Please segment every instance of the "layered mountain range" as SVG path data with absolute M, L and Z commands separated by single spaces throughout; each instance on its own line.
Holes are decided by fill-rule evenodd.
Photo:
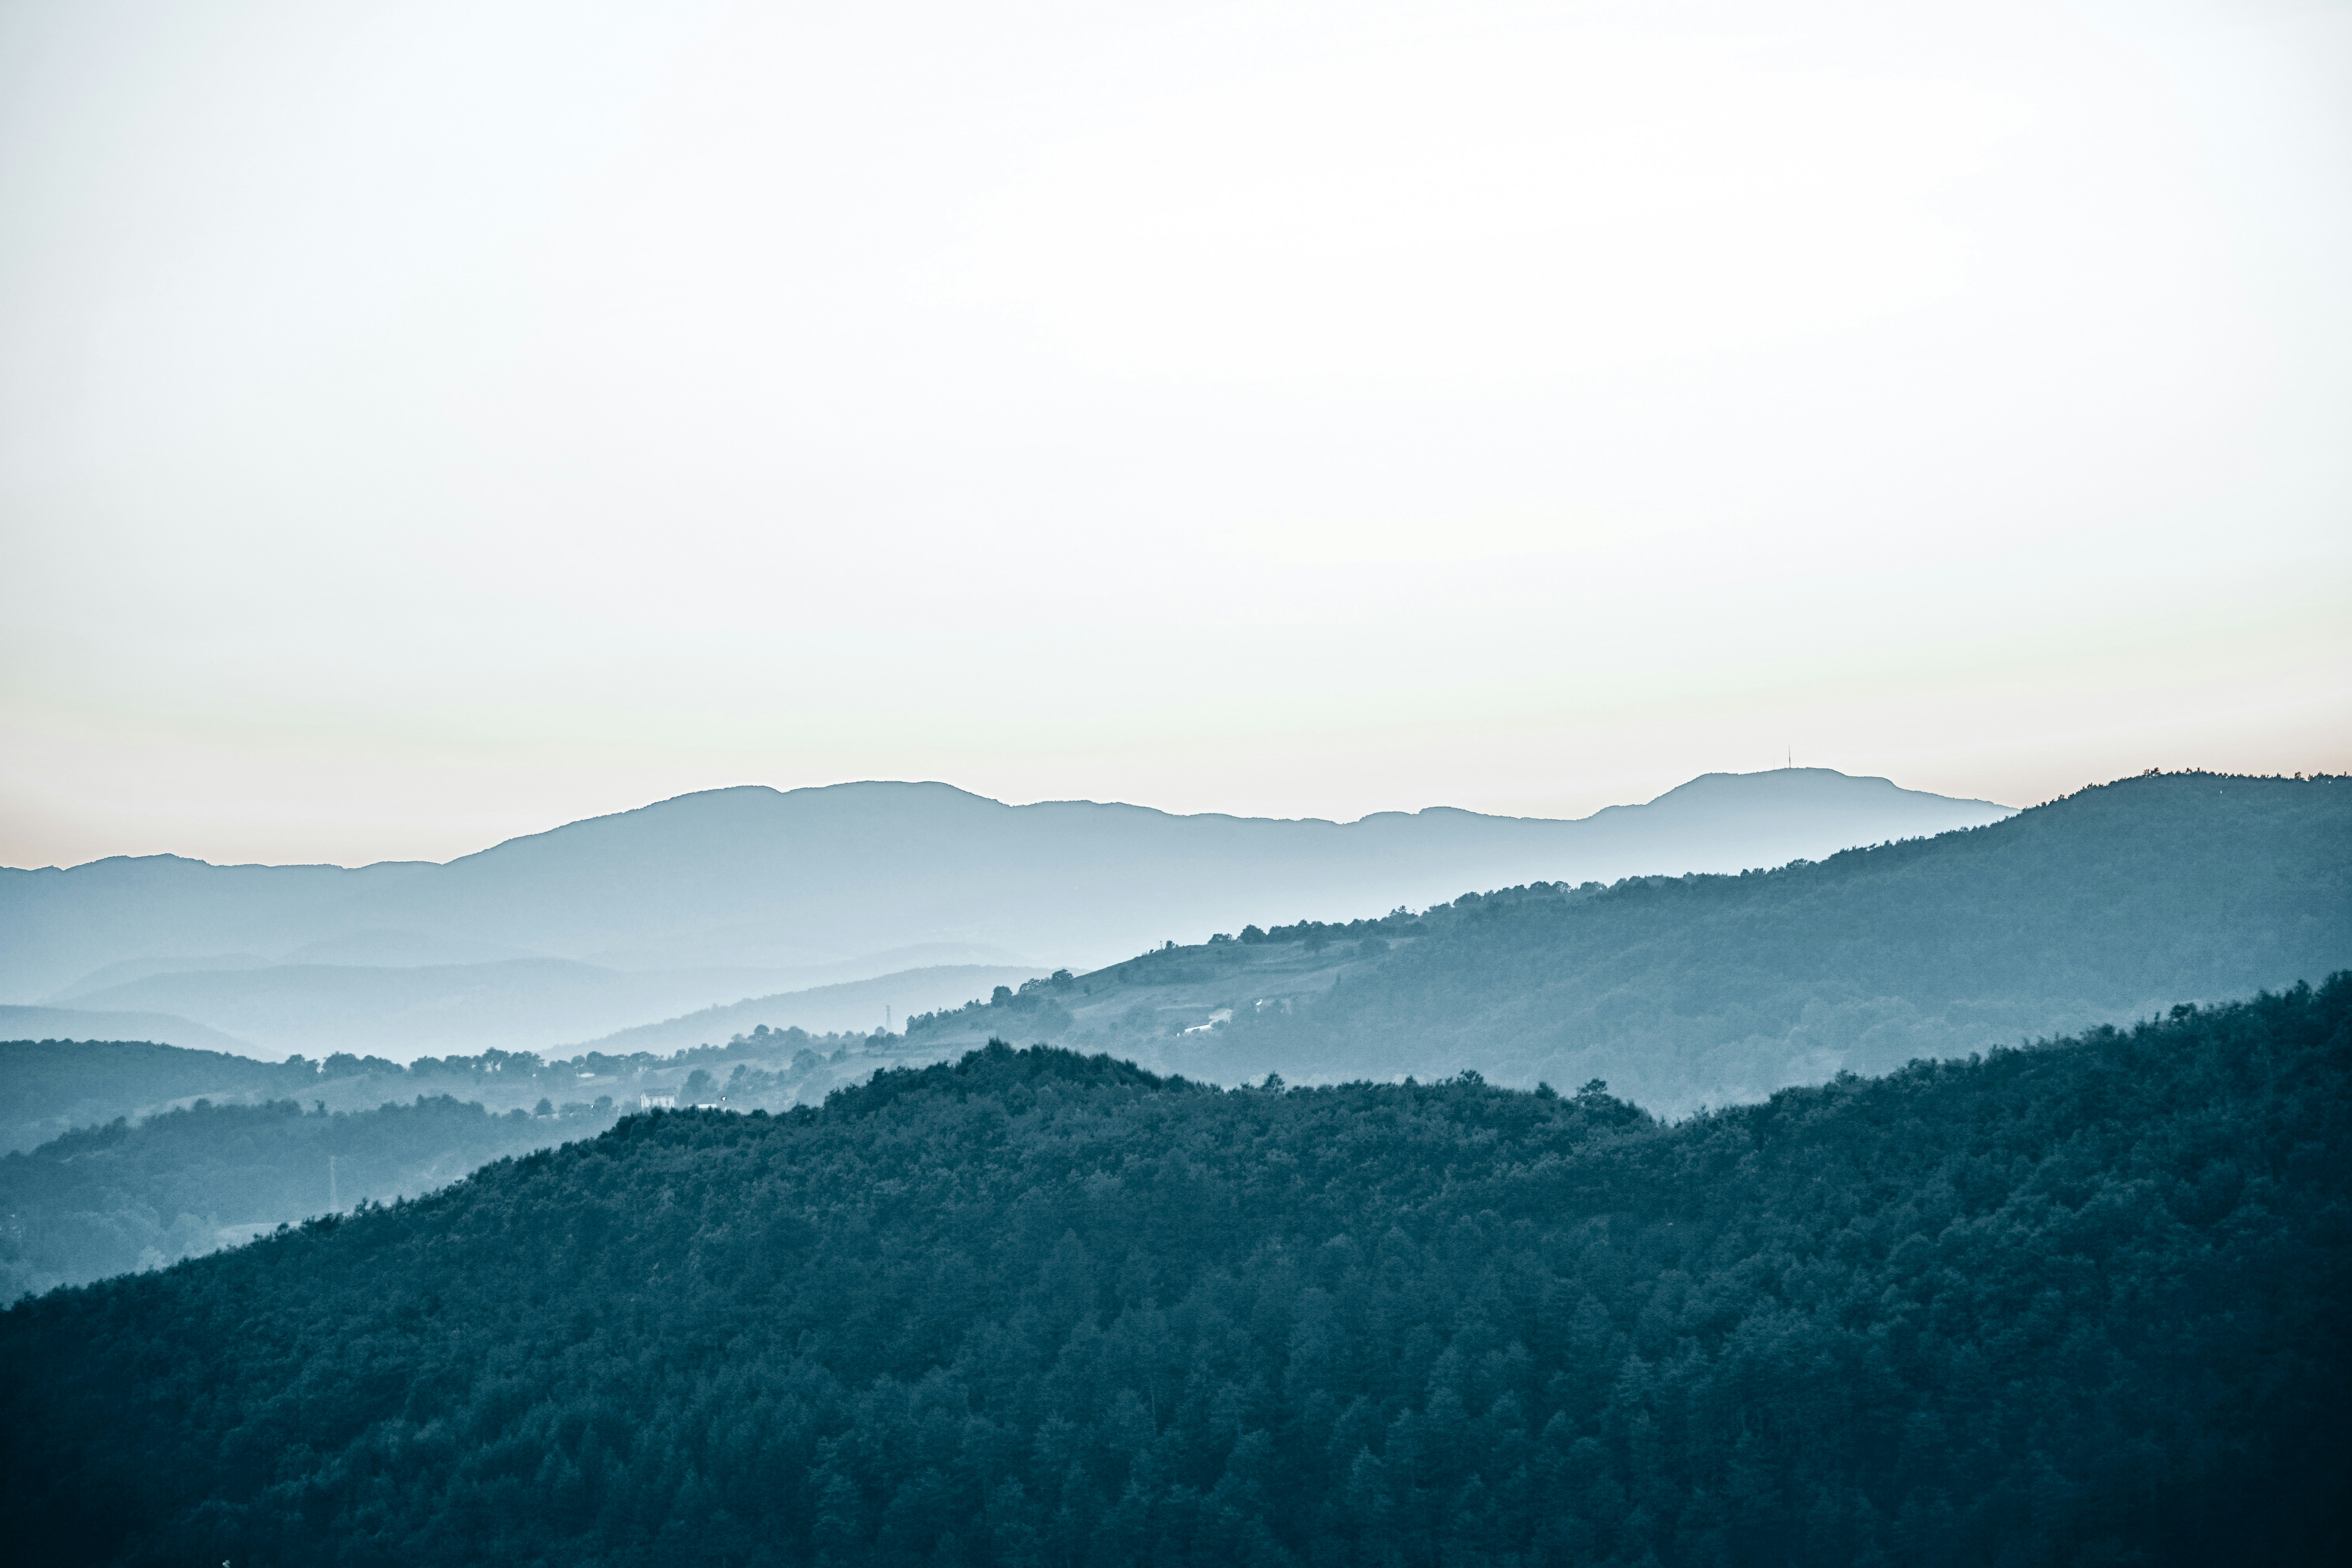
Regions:
M 1675 1117 L 1923 1058 L 1966 1059 L 2064 1031 L 2084 1034 L 2352 970 L 2352 780 L 2262 779 L 2189 773 L 2126 779 L 1975 827 L 1747 873 L 1516 884 L 1428 907 L 1334 921 L 1257 922 L 1086 972 L 968 989 L 969 1000 L 898 1019 L 900 1030 L 814 1034 L 793 1021 L 825 994 L 854 1012 L 903 975 L 753 1000 L 615 1035 L 575 1052 L 428 1056 L 405 1065 L 372 1055 L 271 1062 L 150 1042 L 0 1040 L 0 1294 L 162 1264 L 327 1208 L 421 1194 L 480 1160 L 592 1135 L 620 1115 L 657 1104 L 785 1114 L 901 1068 L 950 1059 L 996 1038 L 1107 1053 L 1195 1083 L 1321 1085 L 1470 1077 L 1517 1089 L 1605 1082 L 1651 1110 Z
M 224 867 L 170 856 L 110 858 L 69 868 L 0 869 L 0 1033 L 30 1037 L 142 1037 L 212 1047 L 240 1043 L 264 1055 L 375 1052 L 391 1057 L 571 1045 L 749 999 L 772 1022 L 819 1030 L 876 1026 L 1064 966 L 1083 969 L 1278 913 L 1328 920 L 1446 900 L 1474 888 L 1757 868 L 2003 819 L 2010 807 L 1916 792 L 1821 768 L 1703 776 L 1653 801 L 1570 820 L 1492 816 L 1449 808 L 1377 814 L 1352 823 L 1174 815 L 1133 805 L 1069 801 L 1012 806 L 940 784 L 866 783 L 782 792 L 754 786 L 705 792 L 513 840 L 446 864 Z

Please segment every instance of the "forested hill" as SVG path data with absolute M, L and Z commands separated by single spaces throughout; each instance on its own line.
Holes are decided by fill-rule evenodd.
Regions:
M 0 1500 L 26 1561 L 262 1563 L 1240 1564 L 2302 1563 L 2344 1560 L 2347 1290 L 2352 1263 L 2352 975 L 2305 989 L 2039 1048 L 1835 1082 L 1668 1126 L 1591 1085 L 1570 1097 L 1447 1082 L 1218 1091 L 1103 1058 L 997 1047 L 775 1117 L 697 1112 L 634 1117 L 595 1140 L 498 1163 L 434 1197 L 290 1231 L 235 1252 L 22 1303 L 0 1315 Z
M 1543 887 L 1468 899 L 1402 929 L 1420 935 L 1373 963 L 1349 965 L 1328 995 L 1305 1006 L 1252 1009 L 1236 975 L 1234 1022 L 1161 1049 L 1160 1059 L 1192 1075 L 1227 1081 L 1276 1070 L 1298 1079 L 1446 1073 L 1466 1066 L 1517 1084 L 1602 1078 L 1664 1112 L 1739 1100 L 1845 1070 L 1885 1072 L 1916 1057 L 1954 1055 L 2130 1017 L 2181 999 L 2218 999 L 2315 979 L 2352 963 L 2352 779 L 2267 779 L 2186 773 L 2139 777 L 2086 790 L 1989 826 L 1842 853 L 1825 861 L 1733 877 L 1632 879 L 1602 893 Z

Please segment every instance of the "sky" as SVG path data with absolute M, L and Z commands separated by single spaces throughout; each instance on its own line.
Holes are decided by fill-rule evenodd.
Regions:
M 1557 816 L 1651 797 L 1700 773 L 1817 764 L 2020 805 L 2146 768 L 2352 772 L 2352 5 L 2276 3 L 1309 5 L 268 4 L 2 3 L 0 27 L 0 865 L 171 851 L 224 862 L 432 858 L 702 787 L 933 777 L 1002 799 L 1113 798 L 1180 811 L 1337 818 L 1434 805 Z

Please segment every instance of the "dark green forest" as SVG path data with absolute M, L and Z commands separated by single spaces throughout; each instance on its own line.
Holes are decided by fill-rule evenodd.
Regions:
M 1179 965 L 1236 1009 L 1230 1024 L 1155 1046 L 1146 1058 L 1189 1076 L 1229 1082 L 1274 1071 L 1304 1080 L 1477 1070 L 1504 1082 L 1607 1080 L 1666 1114 L 1759 1098 L 1782 1085 L 1823 1081 L 1840 1070 L 1886 1073 L 1915 1058 L 1955 1056 L 2140 1016 L 2181 999 L 2223 1000 L 2352 965 L 2352 778 L 2284 779 L 2180 773 L 2097 785 L 1993 825 L 1735 876 L 1631 879 L 1606 889 L 1550 884 L 1465 896 L 1449 908 L 1344 928 L 1306 922 L 1265 933 L 1259 941 L 1375 940 L 1321 997 L 1256 1007 L 1250 984 L 1251 938 L 1133 960 L 1137 980 Z
M 2352 1262 L 2352 974 L 2324 985 L 1813 1089 L 1664 1124 L 1605 1089 L 1504 1090 L 1478 1079 L 1220 1090 L 1103 1058 L 993 1045 L 952 1065 L 894 1071 L 784 1115 L 692 1111 L 632 1116 L 595 1139 L 498 1163 L 434 1196 L 293 1227 L 239 1250 L 18 1303 L 0 1316 L 0 1490 L 24 1561 L 273 1563 L 1277 1564 L 2316 1563 L 2347 1557 L 2347 1262 Z
M 306 1111 L 293 1100 L 223 1107 L 205 1100 L 131 1124 L 124 1121 L 77 1131 L 34 1150 L 0 1156 L 0 1300 L 169 1263 L 239 1241 L 276 1223 L 443 1186 L 494 1159 L 600 1131 L 614 1121 L 611 1100 L 574 1107 L 572 1115 L 491 1114 L 478 1103 L 420 1096 L 412 1103 L 355 1112 Z

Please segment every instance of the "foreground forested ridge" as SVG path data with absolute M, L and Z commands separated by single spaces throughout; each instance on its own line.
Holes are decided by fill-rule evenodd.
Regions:
M 1568 1098 L 1450 1082 L 1220 1092 L 1106 1059 L 996 1047 L 775 1118 L 702 1112 L 633 1117 L 597 1140 L 502 1163 L 432 1198 L 298 1229 L 236 1252 L 20 1304 L 0 1317 L 0 1494 L 28 1558 L 70 1561 L 1055 1563 L 2314 1562 L 2344 1556 L 2347 1259 L 2352 1259 L 2352 976 L 2041 1048 L 1837 1082 L 1666 1127 L 1593 1085 Z

